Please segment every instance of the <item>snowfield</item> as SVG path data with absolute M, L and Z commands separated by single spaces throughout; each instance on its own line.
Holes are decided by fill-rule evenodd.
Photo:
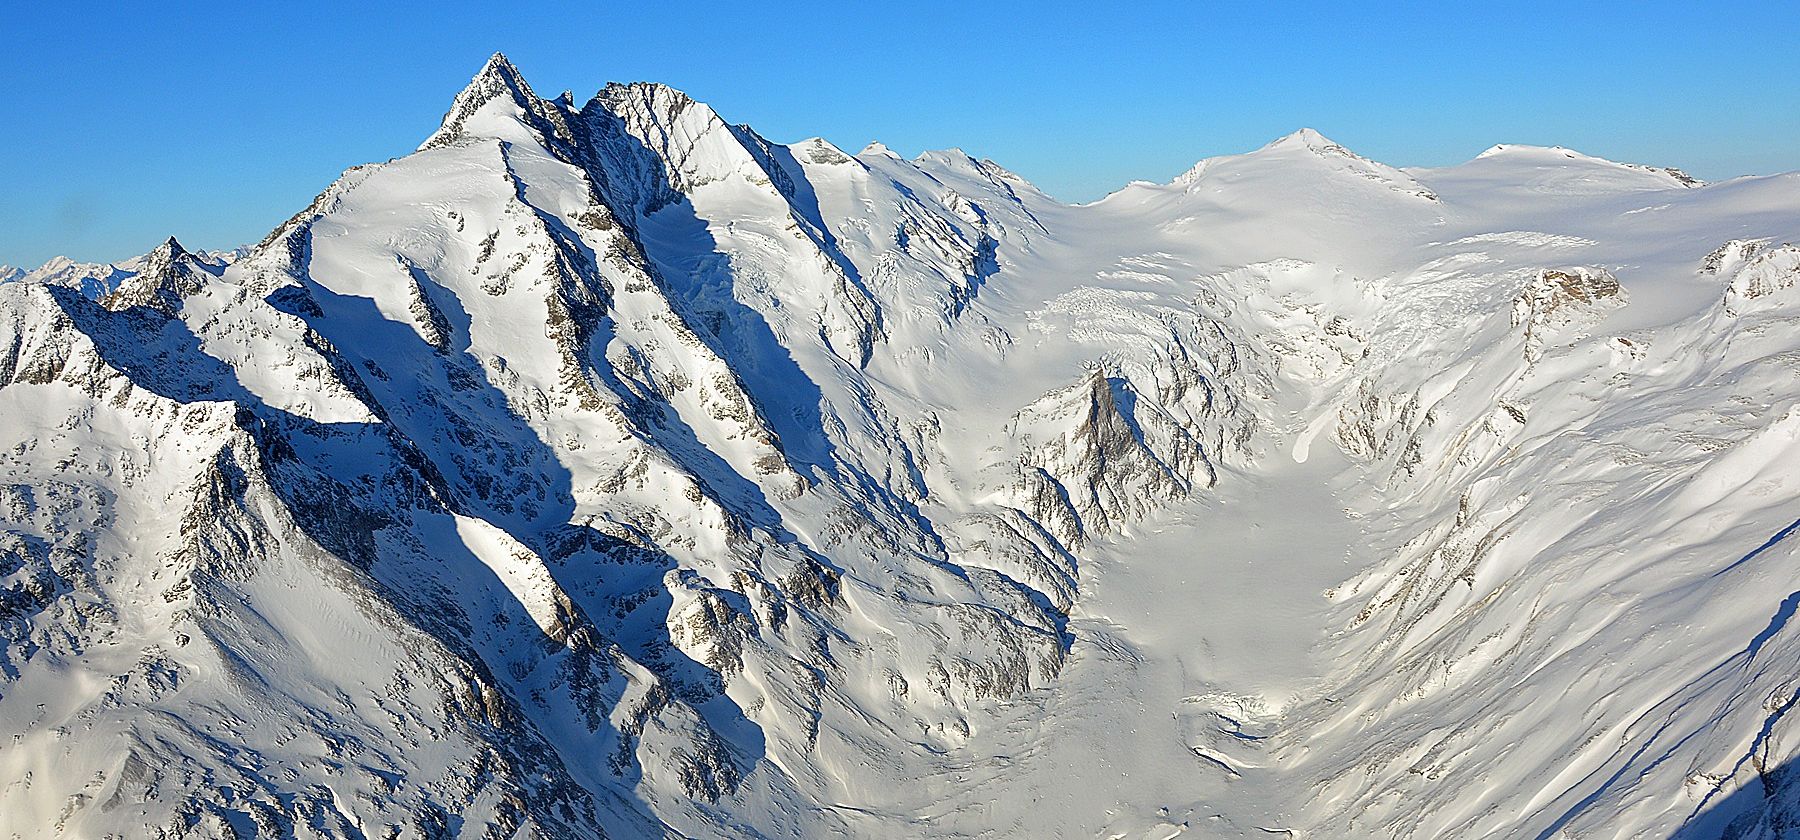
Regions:
M 609 85 L 586 104 L 540 98 L 496 55 L 415 154 L 350 170 L 254 249 L 198 255 L 171 241 L 129 262 L 0 273 L 0 837 L 399 838 L 816 837 L 1776 838 L 1800 835 L 1792 710 L 1800 690 L 1800 200 L 1800 173 L 1703 184 L 1675 170 L 1611 162 L 1558 148 L 1498 146 L 1454 168 L 1396 170 L 1305 129 L 1247 154 L 1207 159 L 1167 185 L 1133 184 L 1091 205 L 1062 205 L 996 164 L 952 150 L 905 160 L 877 144 L 853 154 L 818 139 L 779 145 L 660 84 Z

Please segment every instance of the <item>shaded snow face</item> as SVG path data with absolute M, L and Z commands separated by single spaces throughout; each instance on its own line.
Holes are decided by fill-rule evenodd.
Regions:
M 1501 147 L 1459 168 L 1401 171 L 1360 157 L 1310 130 L 1078 208 L 1057 204 L 1002 167 L 952 150 L 905 161 L 876 145 L 853 156 L 818 138 L 784 146 L 659 84 L 610 85 L 587 103 L 542 99 L 496 55 L 414 155 L 352 170 L 245 254 L 192 254 L 173 241 L 128 264 L 0 272 L 0 721 L 0 828 L 26 836 L 544 836 L 1295 835 L 1413 837 L 1780 832 L 1798 803 L 1784 778 L 1795 667 L 1792 465 L 1800 437 L 1792 364 L 1800 345 L 1800 180 L 1785 176 L 1711 184 L 1553 149 Z

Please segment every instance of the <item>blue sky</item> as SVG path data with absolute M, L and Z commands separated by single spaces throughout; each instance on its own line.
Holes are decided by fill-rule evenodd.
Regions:
M 1397 165 L 1443 165 L 1468 159 L 1493 143 L 1559 144 L 1615 159 L 1678 166 L 1708 180 L 1800 169 L 1799 3 L 1447 3 L 1360 10 L 1354 4 L 1062 3 L 541 3 L 363 3 L 132 4 L 7 3 L 0 7 L 0 262 L 32 266 L 58 253 L 96 261 L 142 253 L 172 233 L 193 247 L 224 247 L 254 241 L 305 204 L 347 166 L 403 155 L 430 133 L 457 91 L 495 49 L 507 52 L 542 96 L 572 89 L 582 101 L 608 80 L 657 80 L 680 88 L 779 142 L 819 135 L 852 150 L 876 139 L 905 154 L 953 145 L 1004 164 L 1063 200 L 1089 201 L 1133 179 L 1167 180 L 1204 156 L 1247 150 L 1307 125 L 1367 156 Z

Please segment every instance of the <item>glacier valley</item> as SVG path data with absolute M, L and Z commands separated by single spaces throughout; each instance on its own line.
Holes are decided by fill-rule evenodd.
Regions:
M 610 84 L 589 101 L 539 97 L 503 56 L 493 57 L 414 154 L 352 169 L 254 248 L 192 253 L 174 239 L 129 263 L 0 270 L 0 837 L 596 838 L 600 837 L 1769 838 L 1800 836 L 1800 625 L 1800 173 L 1704 184 L 1674 169 L 1611 162 L 1559 148 L 1498 146 L 1457 167 L 1401 170 L 1366 159 L 1310 130 L 1082 205 L 1061 204 L 995 163 L 950 150 L 907 160 L 876 144 L 853 154 L 818 139 L 778 144 L 661 84 Z

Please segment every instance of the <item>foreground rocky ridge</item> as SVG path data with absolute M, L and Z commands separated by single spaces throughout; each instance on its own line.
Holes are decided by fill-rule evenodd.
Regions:
M 1800 183 L 1794 175 L 1714 184 L 1555 150 L 1500 146 L 1461 168 L 1403 171 L 1365 160 L 1311 131 L 1080 207 L 1062 206 L 995 164 L 948 151 L 905 161 L 877 145 L 852 156 L 822 140 L 777 145 L 665 86 L 612 84 L 586 104 L 542 99 L 496 55 L 414 155 L 351 170 L 253 250 L 229 257 L 190 254 L 173 240 L 123 270 L 24 274 L 0 283 L 0 511 L 0 714 L 19 736 L 0 750 L 0 828 L 24 836 L 787 836 L 1101 832 L 1117 835 L 1544 836 L 1602 826 L 1631 837 L 1720 829 L 1776 831 L 1792 819 L 1783 745 L 1796 656 L 1791 630 L 1794 409 Z M 1294 656 L 1318 663 L 1303 679 L 1227 680 L 1240 653 L 1194 637 L 1172 656 L 1124 608 L 1138 579 L 1193 596 L 1191 609 L 1275 621 L 1207 586 L 1209 545 L 1249 540 L 1243 512 L 1297 491 L 1319 481 L 1366 535 L 1314 590 Z M 1126 737 L 1092 722 L 1132 691 L 1139 782 L 1125 783 L 1105 762 Z M 1275 553 L 1258 568 L 1312 586 Z

